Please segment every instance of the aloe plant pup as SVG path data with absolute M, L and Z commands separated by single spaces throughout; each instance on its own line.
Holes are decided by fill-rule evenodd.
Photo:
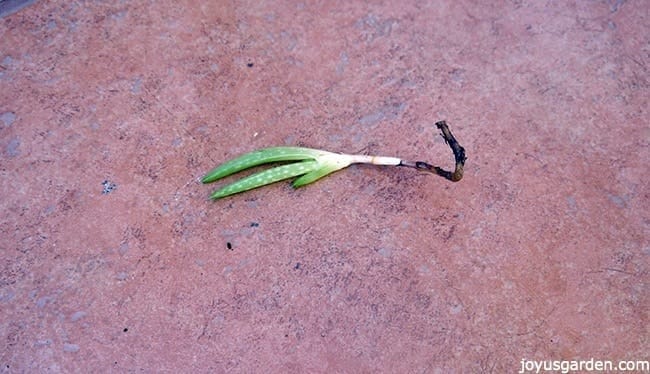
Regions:
M 264 164 L 291 161 L 298 161 L 293 163 L 281 165 L 249 176 L 225 186 L 212 193 L 211 198 L 218 199 L 287 179 L 298 177 L 291 185 L 296 188 L 306 185 L 354 163 L 409 167 L 439 175 L 451 181 L 456 182 L 462 179 L 466 157 L 464 149 L 456 140 L 444 121 L 435 124 L 441 131 L 443 137 L 454 153 L 456 164 L 454 172 L 450 172 L 422 161 L 410 162 L 394 157 L 342 154 L 316 149 L 297 147 L 274 147 L 257 150 L 240 156 L 222 164 L 206 174 L 202 179 L 202 183 L 210 183 L 243 170 Z

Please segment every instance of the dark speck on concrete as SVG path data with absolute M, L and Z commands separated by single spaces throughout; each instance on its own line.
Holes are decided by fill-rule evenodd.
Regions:
M 104 180 L 102 183 L 103 189 L 102 194 L 107 194 L 111 192 L 116 189 L 117 189 L 117 185 L 114 183 L 107 180 Z

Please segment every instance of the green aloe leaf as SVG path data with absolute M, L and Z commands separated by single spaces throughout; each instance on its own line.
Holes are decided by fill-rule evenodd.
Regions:
M 292 184 L 293 188 L 298 188 L 304 186 L 317 180 L 327 175 L 340 169 L 340 167 L 332 166 L 324 166 L 306 174 L 295 180 Z
M 268 163 L 287 161 L 314 160 L 320 155 L 327 152 L 308 148 L 296 147 L 272 147 L 255 151 L 242 155 L 219 166 L 206 174 L 202 179 L 202 183 L 210 183 L 238 172 L 252 167 Z
M 317 160 L 319 163 L 319 167 L 297 179 L 292 184 L 294 188 L 298 188 L 313 182 L 321 178 L 350 165 L 351 161 L 351 157 L 349 155 L 329 153 L 331 154 L 321 155 Z
M 214 192 L 211 196 L 212 199 L 218 199 L 238 193 L 246 191 L 273 183 L 308 173 L 311 173 L 319 167 L 319 162 L 312 160 L 307 160 L 300 162 L 280 166 L 260 172 L 244 178 L 226 186 Z
M 333 172 L 348 166 L 353 161 L 354 156 L 340 154 L 314 149 L 298 147 L 273 147 L 255 151 L 242 155 L 219 166 L 211 171 L 202 178 L 203 183 L 209 183 L 246 169 L 268 163 L 287 161 L 301 161 L 294 163 L 280 166 L 251 175 L 217 190 L 211 195 L 211 199 L 218 199 L 283 180 L 302 175 L 292 185 L 297 188 L 313 182 Z

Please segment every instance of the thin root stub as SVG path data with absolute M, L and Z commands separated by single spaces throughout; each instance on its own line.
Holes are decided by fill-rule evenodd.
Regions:
M 449 129 L 445 121 L 440 121 L 435 124 L 441 130 L 441 134 L 445 142 L 451 148 L 455 158 L 455 168 L 454 172 L 447 171 L 438 166 L 434 166 L 422 161 L 411 162 L 405 161 L 400 162 L 400 166 L 406 166 L 433 173 L 453 182 L 457 182 L 461 180 L 463 176 L 464 164 L 467 158 L 466 157 L 464 148 L 459 144 Z

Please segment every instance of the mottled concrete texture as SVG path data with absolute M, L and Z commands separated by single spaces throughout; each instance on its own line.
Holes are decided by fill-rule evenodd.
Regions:
M 154 2 L 40 1 L 0 20 L 0 364 L 5 372 L 392 372 L 396 373 L 515 372 L 523 359 L 650 359 L 649 103 L 650 9 L 647 1 L 451 1 L 370 2 L 337 1 L 276 3 L 164 1 Z M 197 178 L 220 162 L 250 150 L 275 145 L 302 145 L 336 151 L 400 156 L 452 167 L 452 157 L 433 125 L 444 118 L 469 155 L 464 179 L 456 184 L 408 169 L 354 166 L 295 192 L 284 182 L 216 202 L 207 200 L 215 185 L 201 185 Z

